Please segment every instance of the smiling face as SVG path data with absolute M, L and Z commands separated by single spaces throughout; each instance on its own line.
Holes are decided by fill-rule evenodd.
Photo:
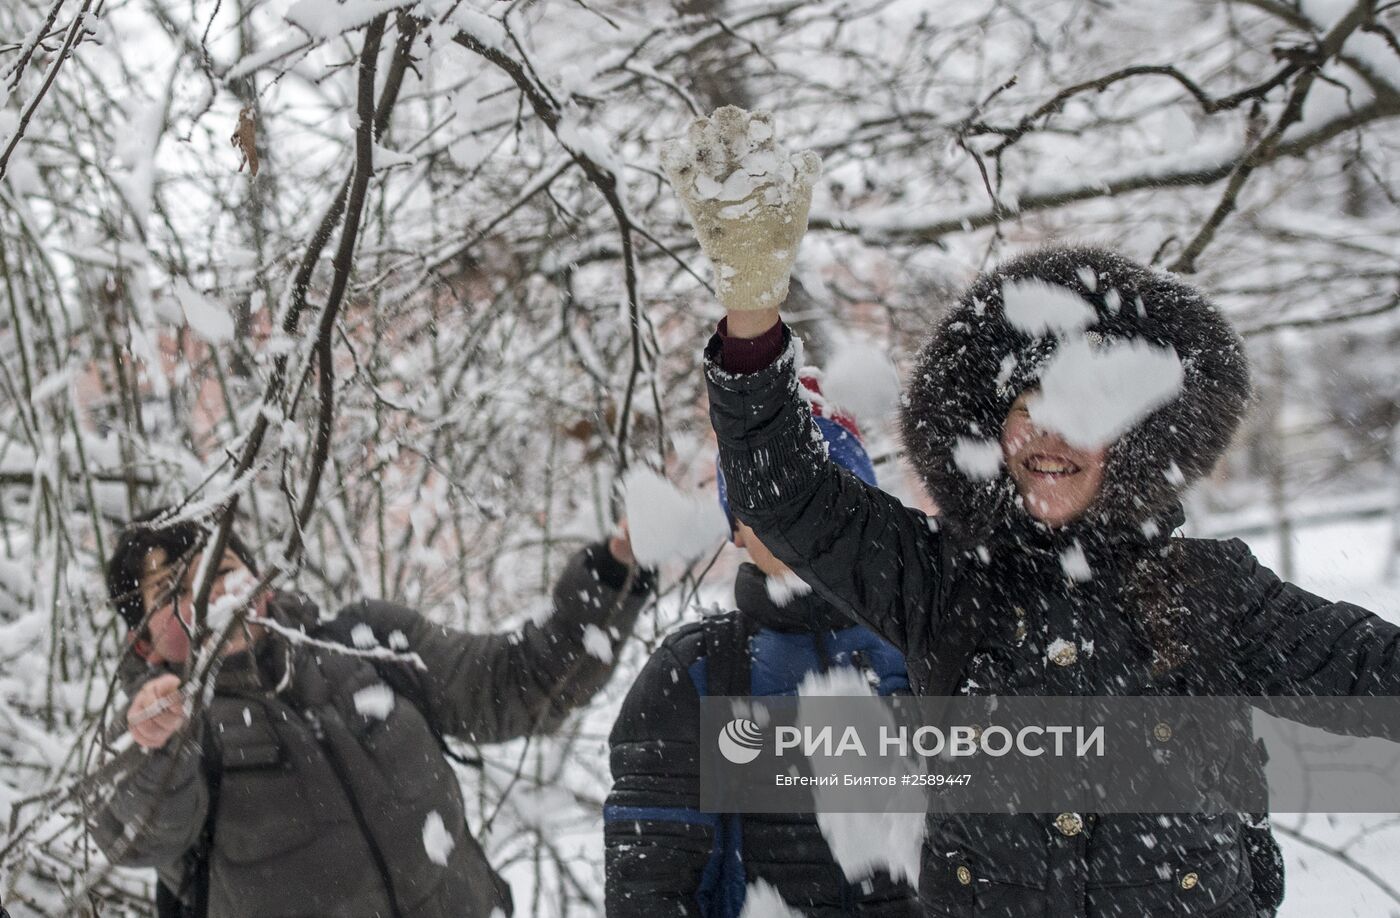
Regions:
M 151 610 L 145 627 L 151 650 L 146 656 L 150 662 L 183 663 L 190 654 L 190 639 L 187 627 L 193 618 L 193 583 L 203 556 L 197 553 L 186 566 L 171 562 L 164 548 L 156 547 L 147 552 L 142 567 L 140 590 L 146 610 Z M 256 581 L 254 575 L 232 550 L 226 550 L 220 565 L 211 574 L 214 578 L 209 598 L 211 608 L 226 594 L 244 594 Z M 256 637 L 263 629 L 253 628 L 235 633 L 223 647 L 226 654 L 247 648 L 249 632 Z M 259 618 L 265 615 L 267 596 L 265 592 L 254 600 L 248 618 Z
M 1004 423 L 1001 442 L 1005 462 L 1027 509 L 1033 517 L 1051 527 L 1062 526 L 1079 517 L 1092 503 L 1097 496 L 1103 481 L 1106 447 L 1088 450 L 1071 446 L 1059 435 L 1036 426 L 1030 416 L 1027 400 L 1035 395 L 1035 390 L 1026 390 L 1016 399 Z

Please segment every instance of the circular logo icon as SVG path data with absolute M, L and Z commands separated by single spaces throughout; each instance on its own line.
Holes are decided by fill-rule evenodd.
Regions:
M 748 764 L 757 758 L 762 749 L 762 729 L 750 719 L 736 718 L 725 725 L 719 736 L 718 743 L 720 752 L 729 762 L 739 765 Z

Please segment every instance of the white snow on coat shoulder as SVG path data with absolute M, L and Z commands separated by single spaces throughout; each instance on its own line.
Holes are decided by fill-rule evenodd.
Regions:
M 898 408 L 901 386 L 898 371 L 888 356 L 888 352 L 867 341 L 851 340 L 840 347 L 822 375 L 822 387 L 829 405 L 833 408 L 849 411 L 860 422 L 873 421 L 891 414 Z

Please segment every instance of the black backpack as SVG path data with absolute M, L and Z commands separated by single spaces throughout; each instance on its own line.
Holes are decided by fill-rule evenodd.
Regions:
M 206 819 L 197 842 L 184 856 L 179 889 L 171 889 L 162 878 L 157 880 L 155 901 L 157 918 L 207 918 L 209 898 L 209 861 L 222 776 L 219 755 L 206 754 L 215 748 L 213 735 L 206 717 L 203 721 L 203 747 L 206 752 L 201 758 L 208 790 L 208 803 Z M 399 696 L 405 698 L 422 714 L 441 750 L 447 758 L 469 767 L 481 767 L 480 758 L 462 756 L 450 748 L 438 727 L 420 671 L 411 665 L 393 660 L 370 659 L 380 678 Z M 364 621 L 348 612 L 342 612 L 334 620 L 320 622 L 309 636 L 353 648 L 352 630 Z M 376 634 L 376 638 L 383 644 L 387 636 Z M 0 918 L 8 918 L 1 909 Z

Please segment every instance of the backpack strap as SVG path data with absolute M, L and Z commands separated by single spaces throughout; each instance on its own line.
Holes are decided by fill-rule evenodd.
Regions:
M 742 615 L 732 612 L 727 614 L 708 616 L 703 621 L 705 644 L 707 683 L 706 694 L 712 696 L 743 696 L 749 694 L 751 686 L 748 626 Z
M 157 918 L 207 918 L 209 910 L 210 862 L 222 780 L 222 755 L 216 744 L 214 731 L 207 713 L 201 717 L 201 740 L 200 761 L 207 788 L 207 803 L 205 819 L 196 842 L 185 854 L 179 890 L 171 890 L 162 879 L 157 879 L 155 902 Z

